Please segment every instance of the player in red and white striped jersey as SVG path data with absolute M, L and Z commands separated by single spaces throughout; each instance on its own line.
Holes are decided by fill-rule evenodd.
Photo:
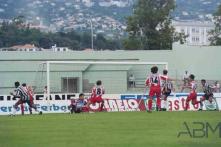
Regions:
M 31 105 L 35 105 L 34 102 L 34 92 L 32 88 L 32 86 L 27 86 L 27 90 L 30 98 L 30 103 Z M 30 114 L 32 114 L 32 109 L 30 106 L 29 109 Z M 35 107 L 34 109 L 36 109 Z
M 192 73 L 189 77 L 189 84 L 186 86 L 181 87 L 184 88 L 182 89 L 186 88 L 190 89 L 190 92 L 186 100 L 186 106 L 184 110 L 188 110 L 189 106 L 189 102 L 192 101 L 192 104 L 195 105 L 201 102 L 199 101 L 197 101 L 197 91 L 196 93 L 197 85 L 195 81 L 194 82 L 195 77 Z
M 104 99 L 103 101 L 102 96 L 105 92 L 105 90 L 103 86 L 102 87 L 102 82 L 103 81 L 99 80 L 95 83 L 97 84 L 92 88 L 91 97 L 88 102 L 87 105 L 88 109 L 90 104 L 99 103 L 100 105 L 100 111 L 102 111 L 104 106 Z
M 155 95 L 157 99 L 156 104 L 157 102 L 157 110 L 160 110 L 161 108 L 161 98 L 160 100 L 161 94 L 161 79 L 159 74 L 158 73 L 158 68 L 157 66 L 153 66 L 151 69 L 151 73 L 147 78 L 146 82 L 145 82 L 147 87 L 148 85 L 150 88 L 149 95 L 148 108 L 150 113 L 152 110 L 152 100 Z

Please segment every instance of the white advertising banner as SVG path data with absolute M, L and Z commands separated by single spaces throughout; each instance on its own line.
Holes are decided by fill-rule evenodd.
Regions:
M 147 105 L 147 95 L 137 94 L 111 94 L 109 95 L 104 95 L 103 97 L 105 100 L 105 110 L 109 112 L 124 111 L 146 111 Z M 34 98 L 34 102 L 36 105 L 39 111 L 43 111 L 43 113 L 67 113 L 68 111 L 68 106 L 71 104 L 70 99 L 74 99 L 78 98 L 78 94 L 52 94 L 50 98 L 50 100 L 47 100 L 43 94 L 39 94 L 41 95 L 35 95 Z M 185 102 L 188 94 L 184 94 L 178 93 L 168 97 L 168 111 L 183 111 L 185 106 Z M 16 102 L 18 99 L 17 100 L 12 98 L 12 96 L 4 95 L 0 95 L 0 115 L 8 115 L 12 113 L 13 106 Z M 221 93 L 217 93 L 215 94 L 214 95 L 214 99 L 212 103 L 205 101 L 203 106 L 203 110 L 215 110 L 213 109 L 221 110 Z M 190 109 L 188 109 L 192 111 L 196 111 L 200 108 L 199 104 L 193 106 L 190 101 Z M 100 105 L 96 104 L 90 106 L 91 110 L 97 111 L 96 110 L 100 107 L 98 106 Z M 25 108 L 25 114 L 29 113 L 27 104 L 24 104 Z M 17 111 L 17 114 L 21 114 L 20 105 Z M 198 94 L 197 100 L 198 99 L 199 100 L 202 95 L 203 94 Z M 90 95 L 86 94 L 86 98 L 90 97 L 88 96 Z M 33 109 L 33 113 L 37 113 L 34 111 Z M 155 106 L 155 103 L 152 105 Z

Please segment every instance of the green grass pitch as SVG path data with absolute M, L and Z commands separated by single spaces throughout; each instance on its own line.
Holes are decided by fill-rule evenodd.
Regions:
M 221 113 L 217 111 L 209 111 L 207 112 L 155 112 L 151 113 L 143 112 L 118 112 L 108 113 L 106 112 L 90 114 L 87 113 L 83 114 L 55 114 L 29 115 L 12 117 L 6 116 L 0 116 L 0 147 L 221 147 L 221 139 L 219 136 L 219 127 L 214 134 L 209 129 L 208 137 L 198 138 L 192 138 L 186 134 L 182 134 L 178 139 L 178 133 L 181 132 L 187 131 L 183 123 L 186 122 L 192 134 L 194 129 L 199 129 L 203 127 L 198 124 L 193 124 L 193 122 L 201 122 L 205 123 L 208 122 L 214 129 L 221 120 Z M 203 135 L 203 132 L 197 131 L 195 136 Z

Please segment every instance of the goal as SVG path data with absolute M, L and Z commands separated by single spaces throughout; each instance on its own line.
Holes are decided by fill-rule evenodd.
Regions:
M 86 93 L 90 93 L 91 88 L 92 88 L 98 79 L 102 81 L 107 94 L 112 94 L 139 93 L 143 91 L 145 84 L 145 80 L 147 76 L 150 72 L 150 68 L 154 65 L 158 66 L 159 70 L 159 73 L 162 73 L 163 69 L 168 69 L 168 62 L 145 62 L 133 61 L 135 62 L 127 61 L 47 61 L 40 64 L 36 74 L 34 86 L 36 93 L 43 93 L 44 86 L 47 86 L 47 92 L 46 94 L 48 98 L 52 93 L 79 93 L 83 92 Z

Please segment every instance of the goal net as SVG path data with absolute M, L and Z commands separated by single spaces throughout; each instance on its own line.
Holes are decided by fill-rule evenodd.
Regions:
M 168 69 L 168 62 L 138 62 L 140 61 L 132 62 L 128 62 L 96 61 L 98 62 L 90 61 L 48 61 L 39 65 L 39 68 L 36 74 L 34 86 L 35 93 L 43 93 L 46 86 L 47 86 L 47 93 L 44 93 L 48 96 L 53 93 L 68 93 L 66 94 L 75 93 L 90 93 L 92 87 L 93 87 L 97 80 L 101 80 L 105 89 L 105 93 L 110 94 L 117 94 L 138 93 L 142 93 L 144 89 L 145 85 L 145 81 L 150 72 L 150 68 L 154 65 L 158 66 L 159 70 L 158 72 L 162 73 L 163 69 Z

